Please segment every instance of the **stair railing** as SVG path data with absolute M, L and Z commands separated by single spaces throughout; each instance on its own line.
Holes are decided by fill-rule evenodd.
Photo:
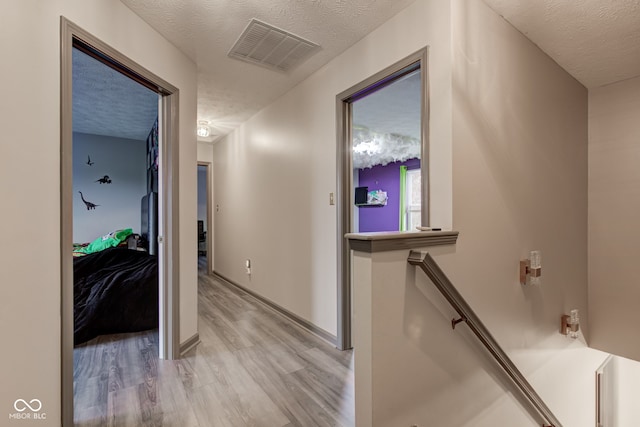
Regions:
M 487 349 L 517 388 L 521 391 L 526 399 L 545 422 L 541 427 L 563 427 L 559 421 L 499 345 L 481 321 L 448 278 L 429 254 L 415 251 L 411 251 L 408 260 L 409 264 L 420 267 L 456 311 L 461 318 L 451 320 L 453 330 L 459 322 L 465 322 L 471 330 Z

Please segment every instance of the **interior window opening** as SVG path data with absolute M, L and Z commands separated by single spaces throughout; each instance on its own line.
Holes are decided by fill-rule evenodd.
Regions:
M 428 59 L 428 47 L 425 47 L 346 90 L 336 96 L 337 109 L 338 191 L 337 245 L 338 251 L 337 321 L 338 325 L 337 346 L 341 349 L 352 348 L 352 317 L 351 248 L 345 234 L 352 233 L 416 231 L 430 227 L 429 191 L 430 187 Z
M 420 182 L 422 165 L 421 110 L 421 69 L 413 63 L 393 76 L 382 84 L 377 84 L 351 102 L 351 137 L 353 172 L 353 213 L 352 232 L 404 231 L 415 230 L 421 226 L 422 199 Z

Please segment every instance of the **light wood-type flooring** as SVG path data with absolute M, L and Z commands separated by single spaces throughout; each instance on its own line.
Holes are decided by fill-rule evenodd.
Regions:
M 199 275 L 199 331 L 201 343 L 178 361 L 158 360 L 158 330 L 138 333 L 101 336 L 74 349 L 74 397 L 76 426 L 120 426 L 231 427 L 354 426 L 354 395 L 351 351 L 343 352 L 296 325 L 244 292 L 223 284 L 204 274 L 201 268 Z

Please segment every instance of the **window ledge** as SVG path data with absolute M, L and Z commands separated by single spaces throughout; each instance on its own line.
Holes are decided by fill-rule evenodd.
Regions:
M 383 232 L 361 233 L 349 233 L 344 236 L 349 242 L 349 246 L 351 250 L 370 253 L 388 251 L 420 248 L 430 246 L 447 245 L 456 244 L 459 233 L 458 231 L 409 231 L 405 232 Z

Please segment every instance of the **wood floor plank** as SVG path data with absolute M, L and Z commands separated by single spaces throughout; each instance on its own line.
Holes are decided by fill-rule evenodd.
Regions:
M 320 405 L 306 394 L 297 389 L 292 383 L 286 380 L 286 375 L 279 374 L 272 361 L 260 349 L 251 348 L 237 351 L 236 355 L 255 381 L 260 385 L 284 414 L 292 421 L 291 425 L 315 427 L 326 427 L 334 424 L 324 422 L 325 418 L 324 411 Z
M 94 340 L 91 342 L 80 345 L 74 355 L 74 380 L 78 377 L 86 378 L 87 377 L 99 376 L 104 369 L 104 364 L 107 363 L 108 356 L 106 348 L 95 344 Z
M 217 381 L 212 384 L 218 395 L 219 399 L 223 401 L 225 405 L 230 405 L 235 409 L 233 421 L 236 425 L 269 426 L 281 426 L 289 422 L 265 392 L 252 378 L 233 353 L 220 353 L 213 357 L 208 358 L 207 361 L 217 375 Z
M 304 379 L 303 382 L 313 388 L 316 394 L 322 396 L 327 405 L 339 418 L 344 424 L 350 425 L 354 423 L 355 417 L 353 405 L 344 405 L 345 401 L 350 402 L 354 401 L 354 378 L 351 370 L 340 364 L 336 364 L 336 361 L 320 350 L 315 348 L 298 355 L 309 363 L 305 371 L 298 371 L 292 374 Z
M 106 383 L 99 377 L 95 376 L 79 382 L 75 382 L 74 398 L 76 409 L 75 418 L 77 423 L 87 426 L 101 425 L 105 422 L 107 415 L 107 404 Z
M 192 397 L 192 406 L 197 419 L 201 426 L 232 427 L 239 426 L 232 421 L 236 418 L 234 408 L 226 406 L 219 399 L 214 387 L 212 384 L 199 388 L 197 393 L 194 393 Z
M 313 347 L 315 343 L 310 340 L 296 327 L 290 327 L 290 321 L 282 318 L 279 314 L 270 312 L 265 309 L 265 311 L 261 311 L 254 322 L 255 333 L 269 338 L 270 342 L 278 343 L 288 348 L 291 353 L 297 353 L 305 351 Z
M 297 353 L 292 353 L 285 347 L 279 344 L 273 344 L 262 346 L 264 358 L 271 363 L 271 368 L 276 372 L 283 374 L 287 374 L 305 368 L 306 364 L 304 363 L 304 359 L 300 358 Z
M 157 365 L 158 371 L 158 379 L 157 386 L 158 398 L 163 410 L 163 426 L 200 427 L 186 390 L 182 382 L 178 367 L 176 362 L 182 362 L 184 359 L 177 361 L 159 360 Z
M 156 378 L 149 378 L 145 382 L 138 385 L 138 399 L 140 407 L 140 417 L 143 424 L 150 427 L 158 427 L 162 426 L 163 420 L 163 413 L 162 408 L 158 399 L 157 384 Z
M 211 286 L 211 282 L 208 280 L 203 280 L 203 286 L 199 289 L 204 289 L 198 295 L 203 298 L 201 301 L 210 303 L 224 313 L 225 316 L 231 320 L 240 320 L 246 317 L 251 312 L 256 310 L 254 304 L 249 303 L 236 293 L 226 288 L 217 286 Z
M 138 365 L 131 361 L 124 355 L 122 353 L 122 348 L 125 343 L 124 340 L 115 339 L 109 342 L 108 347 L 110 356 L 109 361 L 108 382 L 107 389 L 109 393 L 115 391 L 126 388 L 125 386 L 121 370 L 121 366 L 123 366 L 130 372 L 125 372 L 126 378 L 129 386 L 135 384 L 139 378 L 135 378 L 135 376 L 131 375 L 132 371 L 136 369 Z
M 327 420 L 331 420 L 332 425 L 348 427 L 355 424 L 353 415 L 353 410 L 348 406 L 343 403 L 347 400 L 337 399 L 335 392 L 331 387 L 326 385 L 323 381 L 319 381 L 317 374 L 311 369 L 305 369 L 287 375 L 287 380 L 301 392 L 306 394 L 325 411 Z
M 199 335 L 201 343 L 177 361 L 158 360 L 158 330 L 98 337 L 74 349 L 74 381 L 75 425 L 79 427 L 300 427 L 349 427 L 354 425 L 352 351 L 343 352 L 300 327 L 252 296 L 199 271 Z
M 75 409 L 74 420 L 75 425 L 81 425 L 84 427 L 98 427 L 107 425 L 106 420 L 106 413 L 101 408 L 95 407 L 84 407 Z
M 108 393 L 107 416 L 105 426 L 110 427 L 137 426 L 143 425 L 138 396 L 138 387 L 128 387 L 130 388 L 118 389 Z
M 213 330 L 215 328 L 216 333 L 224 342 L 226 346 L 232 349 L 236 349 L 245 348 L 251 346 L 251 342 L 244 337 L 241 332 L 233 327 L 233 323 L 224 318 L 220 313 L 216 313 L 214 308 L 210 308 L 211 311 L 207 311 L 202 314 L 201 315 L 202 320 L 210 324 Z

